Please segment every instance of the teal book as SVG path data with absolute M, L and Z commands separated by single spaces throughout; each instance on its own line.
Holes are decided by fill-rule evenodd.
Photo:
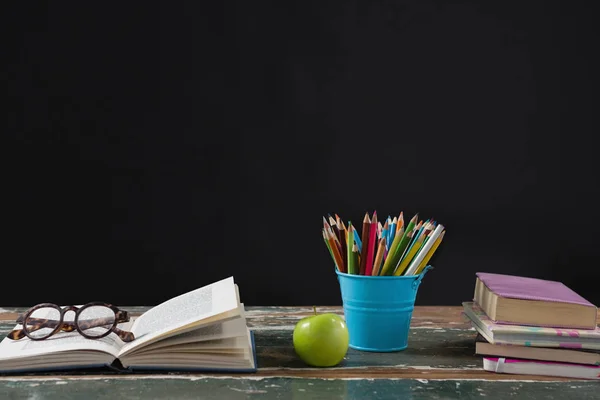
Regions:
M 60 332 L 44 340 L 30 340 L 27 336 L 16 341 L 6 337 L 0 343 L 0 373 L 42 372 L 49 371 L 107 368 L 113 371 L 132 372 L 139 370 L 174 371 L 253 372 L 257 369 L 256 355 L 253 332 L 247 327 L 244 306 L 240 301 L 239 288 L 230 277 L 170 299 L 150 309 L 138 317 L 117 326 L 121 329 L 132 332 L 136 339 L 125 344 L 114 332 L 100 339 L 88 339 L 76 332 Z M 18 322 L 14 329 L 20 329 Z

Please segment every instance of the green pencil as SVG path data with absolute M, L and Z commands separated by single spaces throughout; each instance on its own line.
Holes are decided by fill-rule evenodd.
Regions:
M 404 257 L 409 254 L 412 249 L 412 248 L 419 238 L 421 233 L 422 233 L 424 228 L 425 224 L 420 223 L 415 226 L 413 235 L 409 242 L 408 246 L 398 261 L 398 265 L 399 264 L 403 261 Z
M 394 249 L 397 248 L 402 238 L 402 234 L 396 234 L 388 252 L 386 259 L 385 257 L 384 263 L 382 267 L 379 272 L 379 275 L 386 275 L 388 270 L 390 267 L 393 257 L 394 253 Z
M 411 239 L 409 235 L 413 230 L 418 219 L 418 214 L 416 214 L 410 221 L 399 243 L 395 249 L 392 256 L 388 255 L 386 262 L 386 264 L 389 259 L 389 264 L 387 264 L 381 274 L 382 275 L 392 275 L 398 264 Z
M 347 231 L 347 243 L 346 248 L 347 252 L 348 274 L 357 274 L 357 266 L 355 257 L 354 252 L 356 248 L 354 244 L 354 228 L 349 220 Z
M 353 253 L 352 256 L 354 270 L 353 272 L 354 274 L 358 274 L 359 258 L 359 253 L 358 247 L 356 243 L 353 244 L 352 253 Z
M 323 238 L 328 249 L 333 260 L 335 265 L 335 258 L 334 256 L 331 248 L 325 234 L 325 232 L 323 229 Z M 337 270 L 337 266 L 336 264 L 336 268 Z

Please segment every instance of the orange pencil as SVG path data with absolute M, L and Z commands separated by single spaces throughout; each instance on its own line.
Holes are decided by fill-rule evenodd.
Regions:
M 342 252 L 342 246 L 337 237 L 330 226 L 327 222 L 327 221 L 324 216 L 323 218 L 323 222 L 325 231 L 330 234 L 332 242 L 330 242 L 331 247 L 333 252 L 333 248 L 337 248 L 338 251 L 341 256 Z M 342 260 L 344 260 L 344 258 L 342 255 Z
M 380 275 L 379 274 L 382 263 L 385 250 L 386 246 L 386 239 L 384 238 L 379 239 L 379 243 L 375 259 L 372 274 L 374 276 Z
M 401 212 L 398 218 L 398 221 L 396 227 L 396 234 L 398 234 L 399 230 L 404 227 L 404 223 L 403 212 Z
M 346 273 L 346 269 L 339 249 L 335 242 L 335 236 L 331 230 L 325 230 L 325 232 L 326 238 L 329 243 L 337 265 L 340 272 Z
M 342 242 L 341 235 L 341 233 L 337 224 L 335 220 L 330 216 L 329 215 L 329 220 L 331 227 L 337 238 L 340 243 Z

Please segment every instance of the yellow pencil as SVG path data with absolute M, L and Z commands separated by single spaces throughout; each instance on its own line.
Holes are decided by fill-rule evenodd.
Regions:
M 422 271 L 426 266 L 430 259 L 433 255 L 440 244 L 445 234 L 444 230 L 437 239 L 433 246 L 431 248 L 427 253 L 425 257 L 419 265 L 415 273 L 415 275 L 419 275 Z
M 420 235 L 406 256 L 403 258 L 398 267 L 394 272 L 393 276 L 400 276 L 404 271 L 419 249 L 424 239 L 424 235 Z

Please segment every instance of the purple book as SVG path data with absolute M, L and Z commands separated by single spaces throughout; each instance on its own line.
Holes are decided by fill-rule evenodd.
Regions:
M 560 282 L 524 277 L 491 273 L 478 272 L 474 300 L 494 322 L 539 326 L 587 329 L 595 329 L 597 321 L 597 310 L 596 306 Z
M 595 306 L 568 287 L 560 282 L 524 277 L 480 272 L 475 274 L 488 288 L 499 296 L 525 300 L 537 300 L 541 301 L 569 303 L 595 307 Z

